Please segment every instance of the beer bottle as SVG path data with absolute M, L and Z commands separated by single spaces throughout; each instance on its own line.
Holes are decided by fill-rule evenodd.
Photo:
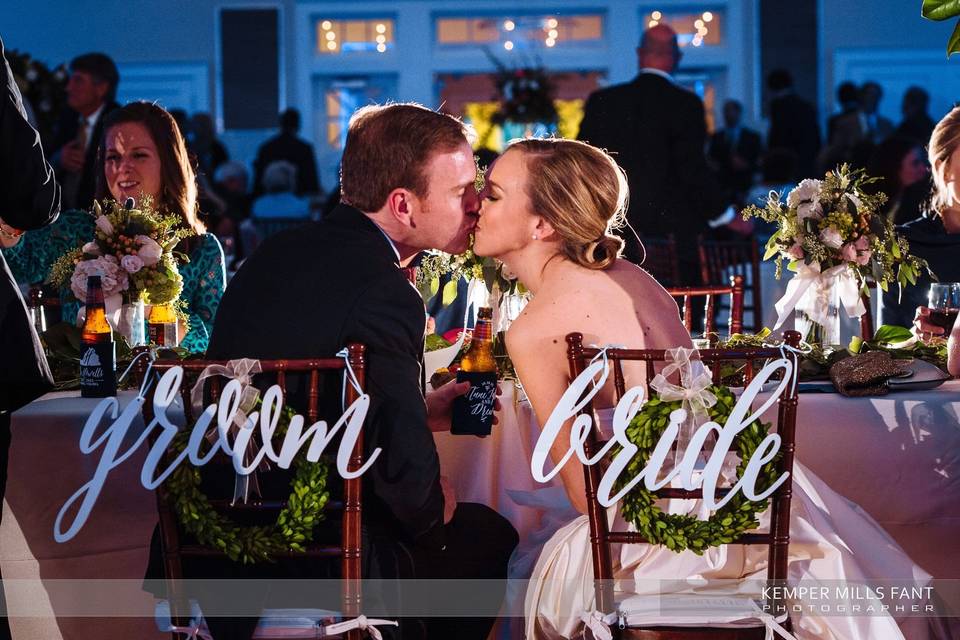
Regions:
M 100 276 L 87 276 L 86 315 L 81 334 L 80 386 L 82 397 L 98 398 L 116 395 L 115 348 L 111 327 L 106 317 L 104 298 Z
M 168 304 L 162 305 L 153 305 L 150 312 L 148 320 L 148 337 L 150 342 L 159 346 L 174 347 L 179 344 L 178 327 L 177 317 L 172 305 Z
M 47 325 L 42 297 L 44 292 L 38 287 L 34 287 L 29 290 L 28 310 L 32 324 L 39 335 L 46 331 Z
M 488 435 L 491 431 L 497 380 L 497 368 L 493 350 L 492 323 L 492 308 L 482 306 L 478 311 L 476 323 L 469 348 L 461 360 L 457 378 L 458 382 L 470 381 L 471 387 L 464 395 L 457 397 L 454 403 L 451 433 L 456 434 Z

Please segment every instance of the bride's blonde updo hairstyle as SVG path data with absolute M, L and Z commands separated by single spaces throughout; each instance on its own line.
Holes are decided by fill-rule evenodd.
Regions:
M 605 269 L 612 265 L 623 249 L 623 240 L 612 234 L 612 230 L 623 226 L 628 197 L 628 185 L 624 172 L 607 152 L 582 142 L 563 139 L 527 139 L 513 142 L 508 149 L 523 152 L 527 170 L 527 194 L 531 202 L 533 212 L 547 220 L 558 234 L 561 254 L 578 265 L 592 269 Z
M 946 174 L 949 161 L 954 152 L 960 144 L 960 106 L 954 108 L 938 122 L 931 135 L 928 150 L 929 161 L 931 166 L 935 187 L 931 200 L 932 210 L 937 212 L 954 205 L 953 196 L 946 182 Z

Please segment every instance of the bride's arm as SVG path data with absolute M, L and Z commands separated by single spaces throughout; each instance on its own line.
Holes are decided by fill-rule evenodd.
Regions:
M 548 335 L 529 329 L 526 323 L 517 320 L 510 328 L 506 335 L 507 348 L 523 388 L 534 410 L 539 424 L 544 425 L 569 385 L 565 341 L 563 336 Z M 571 504 L 581 513 L 587 513 L 583 465 L 575 455 L 560 470 L 559 475 Z M 570 449 L 571 419 L 564 423 L 550 450 L 551 460 L 555 466 Z

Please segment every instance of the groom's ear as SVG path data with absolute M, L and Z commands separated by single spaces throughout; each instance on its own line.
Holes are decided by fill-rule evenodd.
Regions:
M 395 189 L 388 194 L 387 207 L 392 217 L 405 226 L 413 226 L 412 216 L 415 208 L 415 204 L 413 194 L 409 191 L 405 189 Z

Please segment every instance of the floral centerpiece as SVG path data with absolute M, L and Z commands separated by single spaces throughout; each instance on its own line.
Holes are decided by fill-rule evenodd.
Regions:
M 131 198 L 124 207 L 112 200 L 105 200 L 103 205 L 94 202 L 95 231 L 93 239 L 60 257 L 51 268 L 50 280 L 55 286 L 68 287 L 78 301 L 85 300 L 87 276 L 100 274 L 108 315 L 114 319 L 115 327 L 123 333 L 132 346 L 143 343 L 143 304 L 170 304 L 177 301 L 183 287 L 183 281 L 178 269 L 178 262 L 187 262 L 187 257 L 174 249 L 185 238 L 194 235 L 193 231 L 183 226 L 178 216 L 165 214 L 157 211 L 151 198 L 144 196 L 139 208 L 135 208 Z M 139 307 L 139 318 L 128 318 L 127 310 L 131 307 Z
M 839 344 L 839 308 L 841 304 L 851 318 L 858 318 L 866 311 L 860 296 L 869 294 L 868 282 L 873 281 L 885 292 L 894 281 L 900 285 L 915 284 L 922 269 L 928 269 L 926 261 L 909 255 L 909 245 L 905 239 L 894 232 L 893 223 L 878 212 L 887 197 L 883 194 L 870 195 L 863 190 L 864 185 L 874 181 L 862 172 L 843 165 L 820 180 L 806 179 L 790 192 L 784 204 L 779 193 L 771 192 L 765 207 L 750 206 L 743 211 L 744 218 L 757 217 L 776 224 L 778 228 L 767 243 L 764 259 L 775 258 L 777 278 L 781 276 L 784 259 L 788 261 L 787 269 L 795 273 L 784 295 L 775 305 L 779 315 L 775 329 L 780 327 L 792 312 L 796 312 L 801 325 L 797 327 L 809 341 L 824 345 Z

